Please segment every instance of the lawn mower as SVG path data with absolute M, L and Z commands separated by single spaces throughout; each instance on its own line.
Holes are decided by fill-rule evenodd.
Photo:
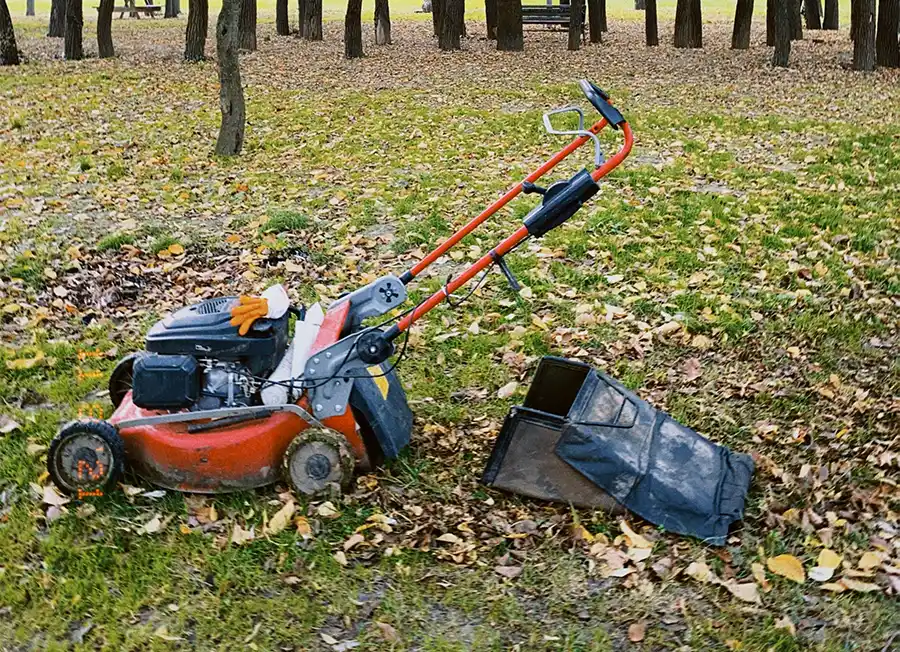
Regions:
M 109 380 L 109 394 L 115 410 L 108 420 L 81 419 L 64 425 L 47 451 L 49 475 L 62 492 L 80 497 L 102 494 L 116 483 L 126 464 L 151 483 L 180 491 L 214 493 L 260 487 L 284 478 L 302 495 L 319 496 L 345 488 L 356 466 L 364 471 L 399 453 L 411 439 L 412 415 L 395 370 L 407 342 L 397 354 L 396 341 L 418 320 L 477 276 L 496 265 L 514 287 L 516 282 L 503 257 L 529 237 L 538 238 L 565 222 L 599 191 L 598 181 L 622 163 L 632 149 L 632 131 L 622 114 L 610 104 L 608 94 L 584 79 L 579 87 L 602 118 L 587 129 L 582 109 L 570 106 L 545 113 L 542 122 L 549 133 L 574 135 L 571 142 L 402 275 L 388 274 L 334 301 L 324 312 L 316 305 L 307 310 L 288 306 L 287 295 L 278 285 L 259 297 L 217 297 L 178 310 L 150 328 L 143 351 L 131 354 L 117 364 Z M 542 200 L 525 218 L 522 226 L 424 301 L 400 314 L 395 311 L 407 300 L 407 285 L 496 212 L 522 193 L 538 193 Z M 589 140 L 594 145 L 593 170 L 584 169 L 545 188 L 535 183 Z M 607 126 L 622 132 L 624 142 L 616 154 L 605 160 L 597 134 Z M 579 126 L 571 130 L 556 130 L 550 119 L 560 113 L 576 113 Z M 396 313 L 375 326 L 364 326 L 365 321 Z M 293 337 L 288 334 L 291 314 L 296 317 Z

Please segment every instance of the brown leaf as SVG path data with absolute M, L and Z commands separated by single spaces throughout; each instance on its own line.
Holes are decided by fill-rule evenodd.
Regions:
M 391 643 L 398 642 L 400 638 L 395 628 L 391 625 L 387 623 L 376 621 L 375 624 L 378 628 L 382 636 L 386 641 Z
M 494 572 L 503 577 L 509 579 L 513 579 L 519 576 L 523 572 L 523 568 L 520 566 L 497 566 L 494 568 Z
M 647 622 L 642 620 L 631 624 L 628 629 L 628 637 L 630 641 L 636 643 L 641 641 L 645 638 Z

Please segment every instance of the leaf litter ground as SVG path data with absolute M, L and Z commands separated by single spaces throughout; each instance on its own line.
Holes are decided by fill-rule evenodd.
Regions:
M 900 305 L 900 80 L 894 72 L 856 75 L 843 69 L 848 35 L 811 33 L 794 47 L 792 70 L 772 71 L 757 23 L 751 51 L 728 52 L 729 24 L 707 24 L 705 51 L 645 50 L 639 23 L 615 22 L 603 45 L 568 54 L 562 34 L 527 33 L 525 54 L 496 54 L 474 21 L 462 53 L 439 53 L 422 21 L 396 21 L 390 49 L 366 43 L 367 59 L 343 62 L 340 23 L 327 23 L 324 44 L 276 37 L 271 22 L 261 23 L 261 51 L 242 57 L 250 121 L 246 152 L 231 162 L 210 156 L 217 125 L 215 65 L 179 63 L 184 22 L 115 21 L 117 61 L 57 62 L 59 43 L 42 37 L 43 24 L 26 24 L 19 41 L 30 63 L 0 75 L 5 122 L 0 133 L 0 274 L 0 401 L 0 639 L 15 647 L 425 649 L 890 649 L 900 627 L 896 600 L 900 590 L 898 309 Z M 328 300 L 389 270 L 399 272 L 560 146 L 539 127 L 540 112 L 578 99 L 573 81 L 584 75 L 607 87 L 634 125 L 638 140 L 633 157 L 607 183 L 590 208 L 546 238 L 518 250 L 509 263 L 528 291 L 514 296 L 498 275 L 461 310 L 442 309 L 415 329 L 402 376 L 417 418 L 413 448 L 399 460 L 364 478 L 344 500 L 304 504 L 282 487 L 215 498 L 173 495 L 128 477 L 122 491 L 91 504 L 70 504 L 48 487 L 42 454 L 60 422 L 105 407 L 105 378 L 116 358 L 138 347 L 148 325 L 174 307 L 209 296 L 256 291 L 282 280 L 297 301 Z M 637 520 L 551 506 L 487 491 L 476 482 L 508 405 L 521 399 L 540 354 L 575 356 L 607 370 L 663 409 L 712 438 L 758 457 L 744 526 L 721 551 L 661 533 Z M 414 298 L 439 287 L 448 271 L 488 250 L 528 209 L 520 206 L 503 215 L 425 278 Z

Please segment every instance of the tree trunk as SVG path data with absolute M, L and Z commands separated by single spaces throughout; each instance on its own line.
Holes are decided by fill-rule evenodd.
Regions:
M 802 0 L 792 0 L 789 6 L 790 12 L 791 40 L 803 40 L 803 33 L 801 11 L 801 4 Z
M 35 0 L 26 0 L 26 16 L 35 16 Z
M 239 49 L 246 51 L 255 51 L 257 48 L 257 36 L 256 32 L 257 20 L 257 0 L 241 0 L 240 8 L 239 27 Z
M 165 0 L 164 9 L 164 18 L 177 18 L 178 15 L 175 0 Z
M 819 0 L 803 0 L 804 12 L 807 30 L 822 30 L 821 17 L 821 9 Z
M 646 0 L 634 0 L 634 9 L 637 10 L 641 10 L 641 11 L 646 9 Z
M 345 18 L 344 44 L 345 48 L 345 58 L 350 59 L 359 58 L 363 58 L 363 50 L 361 16 L 362 0 L 348 0 L 347 8 Z
M 675 24 L 674 47 L 679 48 L 702 48 L 702 20 L 700 0 L 677 0 Z
M 850 0 L 851 5 L 850 26 L 850 36 L 852 41 L 856 42 L 856 37 L 858 26 L 858 18 L 857 20 L 859 5 L 856 0 Z
M 79 60 L 83 58 L 82 34 L 83 25 L 82 8 L 82 0 L 67 0 L 66 13 L 66 26 L 64 40 L 64 56 L 66 60 Z
M 602 43 L 602 30 L 600 10 L 600 0 L 587 0 L 587 12 L 589 31 L 589 38 L 591 43 Z
M 205 57 L 205 46 L 208 29 L 208 0 L 189 0 L 188 15 L 186 33 L 186 43 L 184 57 L 186 61 L 202 61 Z
M 825 0 L 823 29 L 828 30 L 839 30 L 839 0 Z
M 65 32 L 66 4 L 68 0 L 52 0 L 50 18 L 49 22 L 48 37 L 63 37 Z
M 391 24 L 389 8 L 389 0 L 376 0 L 374 16 L 375 40 L 376 45 L 389 45 L 392 43 L 391 34 Z
M 465 21 L 465 0 L 459 0 L 459 7 L 458 9 L 459 15 L 460 35 L 463 37 L 467 37 L 467 31 Z
M 853 62 L 853 69 L 859 71 L 873 71 L 875 67 L 875 0 L 855 0 L 854 4 L 858 4 L 857 15 L 856 38 L 854 43 Z
M 485 10 L 486 20 L 487 38 L 490 40 L 496 40 L 497 36 L 497 0 L 485 0 Z
M 215 151 L 220 155 L 235 155 L 241 151 L 244 139 L 245 119 L 245 107 L 240 74 L 238 54 L 239 36 L 239 18 L 241 10 L 241 0 L 223 0 L 222 7 L 217 20 L 216 37 L 219 79 L 220 83 L 220 107 L 222 119 Z
M 524 47 L 521 4 L 519 0 L 497 0 L 497 50 L 504 51 L 522 51 Z
M 98 53 L 100 58 L 111 58 L 115 56 L 114 46 L 111 31 L 112 17 L 115 0 L 100 0 L 97 22 L 97 31 Z
M 435 37 L 440 37 L 443 19 L 445 0 L 432 0 L 432 19 L 434 34 Z
M 900 42 L 898 42 L 898 31 L 900 31 L 900 0 L 879 0 L 876 43 L 876 65 L 892 68 L 900 68 Z
M 443 0 L 443 15 L 441 23 L 441 29 L 439 37 L 439 49 L 447 51 L 460 49 L 461 25 L 462 20 L 461 9 L 461 4 L 462 0 Z
M 599 12 L 601 32 L 608 32 L 607 9 L 607 5 L 606 0 L 599 0 Z
M 305 18 L 305 0 L 298 0 L 298 35 L 301 37 L 305 37 L 305 28 L 304 24 Z
M 753 10 L 754 0 L 738 0 L 736 6 L 731 48 L 734 49 L 749 49 L 751 32 Z
M 286 36 L 290 34 L 290 28 L 288 12 L 288 0 L 276 0 L 276 33 L 282 36 Z
M 303 0 L 304 18 L 301 34 L 304 39 L 312 41 L 319 41 L 323 40 L 322 18 L 322 0 Z
M 11 16 L 9 12 L 6 0 L 0 0 L 0 65 L 18 65 L 20 61 Z
M 767 3 L 766 8 L 766 44 L 770 47 L 775 45 L 775 33 L 776 9 L 775 0 L 766 0 Z
M 579 50 L 581 43 L 583 30 L 582 17 L 582 12 L 584 5 L 584 0 L 571 0 L 570 11 L 570 19 L 568 31 L 568 50 L 573 51 Z
M 788 67 L 791 47 L 791 21 L 790 14 L 791 8 L 794 4 L 794 0 L 774 0 L 775 8 L 774 24 L 775 38 L 775 48 L 773 56 L 773 66 L 778 67 Z
M 645 18 L 645 42 L 648 47 L 654 47 L 659 45 L 657 7 L 657 0 L 646 0 L 644 20 Z

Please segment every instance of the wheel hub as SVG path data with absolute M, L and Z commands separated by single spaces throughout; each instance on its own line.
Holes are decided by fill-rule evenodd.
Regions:
M 313 480 L 323 480 L 327 478 L 331 472 L 332 466 L 330 460 L 323 454 L 318 453 L 313 455 L 307 460 L 306 467 L 306 472 Z

